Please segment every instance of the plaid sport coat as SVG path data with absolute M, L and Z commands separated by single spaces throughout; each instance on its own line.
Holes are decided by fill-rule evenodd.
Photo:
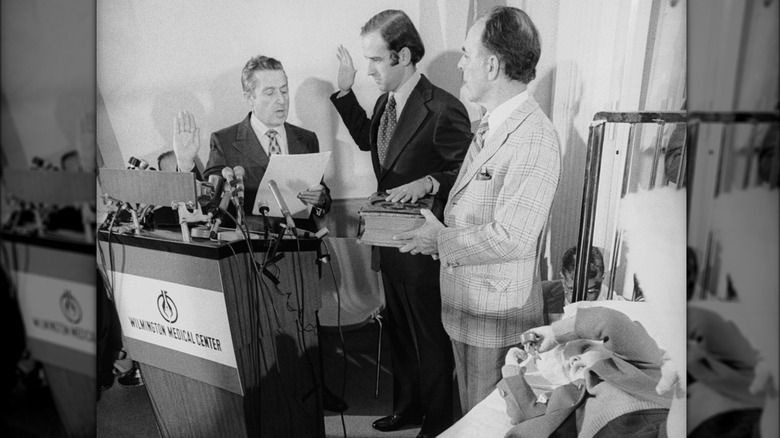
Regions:
M 557 135 L 551 122 L 530 95 L 495 132 L 489 135 L 481 151 L 477 153 L 473 141 L 449 195 L 444 214 L 445 227 L 437 237 L 441 268 L 442 319 L 445 329 L 452 339 L 477 347 L 494 348 L 518 344 L 522 331 L 544 324 L 542 297 L 537 258 L 539 239 L 548 217 L 560 176 L 560 150 Z

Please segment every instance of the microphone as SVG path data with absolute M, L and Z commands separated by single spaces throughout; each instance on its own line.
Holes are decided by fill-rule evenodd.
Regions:
M 128 160 L 127 167 L 128 170 L 145 170 L 149 167 L 149 163 L 142 159 L 139 159 L 131 156 Z
M 224 187 L 225 179 L 218 175 L 211 175 L 208 182 L 212 184 L 213 190 L 212 197 L 203 205 L 203 209 L 206 214 L 213 216 L 218 210 L 221 199 L 224 191 Z
M 237 207 L 242 208 L 244 204 L 244 181 L 245 171 L 243 167 L 239 165 L 234 167 L 235 181 L 235 195 L 237 202 Z
M 233 181 L 235 177 L 234 171 L 230 167 L 226 167 L 222 169 L 222 177 L 229 183 Z
M 270 220 L 267 215 L 270 210 L 267 202 L 263 199 L 257 201 L 258 210 L 263 219 L 264 227 L 264 235 L 265 239 L 269 238 L 271 227 Z
M 210 240 L 218 240 L 218 232 L 220 224 L 222 223 L 224 219 L 225 211 L 230 201 L 231 197 L 229 194 L 230 190 L 223 184 L 224 189 L 222 193 L 221 199 L 216 213 L 216 217 L 212 225 L 210 232 Z M 223 171 L 223 175 L 226 175 L 225 169 L 230 170 L 231 175 L 233 171 L 226 167 Z
M 36 156 L 31 159 L 32 165 L 32 170 L 59 171 L 59 168 L 50 162 L 41 158 L 41 157 Z
M 278 188 L 277 184 L 274 180 L 270 180 L 268 184 L 276 201 L 279 206 L 283 216 L 286 220 L 287 228 L 291 230 L 293 234 L 293 236 L 297 237 L 296 231 L 296 227 L 290 212 Z

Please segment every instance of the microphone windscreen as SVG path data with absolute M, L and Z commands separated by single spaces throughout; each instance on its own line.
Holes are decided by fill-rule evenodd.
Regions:
M 245 176 L 245 171 L 243 167 L 239 165 L 240 166 L 235 166 L 233 169 L 235 177 L 239 179 L 243 179 Z
M 232 181 L 235 177 L 233 169 L 230 168 L 230 167 L 226 167 L 222 169 L 222 174 L 223 178 L 228 181 Z

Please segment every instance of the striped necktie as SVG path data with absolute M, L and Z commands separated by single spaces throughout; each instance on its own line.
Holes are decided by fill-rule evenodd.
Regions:
M 489 115 L 485 114 L 481 120 L 476 133 L 474 140 L 476 144 L 476 152 L 478 153 L 483 148 L 484 144 L 485 137 L 489 127 L 488 121 Z
M 380 125 L 377 142 L 379 163 L 384 169 L 384 163 L 388 150 L 390 141 L 397 124 L 396 111 L 396 103 L 393 94 L 390 94 L 383 114 L 380 121 Z
M 266 133 L 266 136 L 269 137 L 269 155 L 281 154 L 282 152 L 277 139 L 277 135 L 278 135 L 277 131 L 273 129 L 269 129 Z

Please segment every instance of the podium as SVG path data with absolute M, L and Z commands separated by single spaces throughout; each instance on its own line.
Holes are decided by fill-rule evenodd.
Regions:
M 32 358 L 42 363 L 59 418 L 67 437 L 91 437 L 95 435 L 96 374 L 95 370 L 96 344 L 95 244 L 53 233 L 34 235 L 3 232 L 2 241 L 6 267 L 17 288 L 18 300 L 26 335 L 26 344 Z
M 268 240 L 221 242 L 197 239 L 185 244 L 178 231 L 161 230 L 133 235 L 115 235 L 102 230 L 98 234 L 99 264 L 103 261 L 121 324 L 125 349 L 139 364 L 162 437 L 325 437 L 321 399 L 316 314 L 321 305 L 316 261 L 320 243 L 317 239 L 282 239 L 275 250 L 281 257 L 261 273 L 250 256 L 260 263 L 275 243 Z

